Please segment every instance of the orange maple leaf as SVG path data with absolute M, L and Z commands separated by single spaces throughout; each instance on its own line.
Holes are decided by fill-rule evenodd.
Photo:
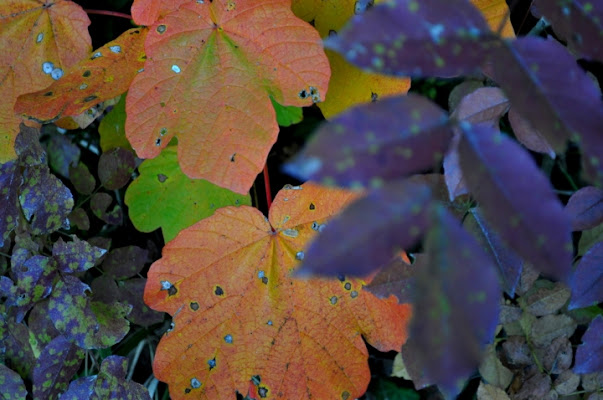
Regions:
M 98 49 L 65 72 L 65 76 L 51 85 L 39 91 L 20 96 L 15 106 L 15 112 L 40 122 L 48 122 L 53 121 L 60 117 L 79 115 L 95 105 L 126 92 L 137 73 L 142 70 L 145 59 L 143 44 L 148 30 L 144 28 L 134 28 L 125 32 L 116 39 Z
M 221 208 L 212 216 L 184 230 L 163 249 L 163 257 L 151 266 L 145 291 L 145 302 L 154 309 L 171 313 L 174 326 L 160 341 L 154 363 L 154 372 L 158 379 L 169 383 L 173 398 L 231 399 L 236 391 L 243 394 L 256 393 L 262 398 L 299 399 L 355 399 L 364 393 L 371 377 L 367 362 L 368 353 L 361 335 L 372 345 L 382 351 L 399 350 L 406 339 L 406 328 L 411 313 L 409 305 L 397 303 L 394 297 L 382 300 L 361 289 L 366 282 L 356 279 L 294 279 L 291 274 L 304 256 L 304 250 L 327 220 L 357 196 L 351 192 L 308 184 L 296 188 L 285 188 L 276 196 L 267 220 L 257 209 L 245 206 Z M 250 391 L 250 382 L 256 389 Z
M 137 75 L 130 88 L 126 103 L 126 135 L 141 158 L 155 158 L 174 136 L 178 136 L 178 155 L 182 171 L 191 178 L 202 178 L 240 193 L 246 193 L 263 166 L 268 153 L 278 134 L 278 127 L 270 96 L 283 105 L 306 106 L 325 97 L 330 71 L 319 35 L 310 25 L 294 16 L 288 0 L 216 0 L 201 2 L 188 2 L 152 24 L 145 45 L 147 58 L 143 73 Z

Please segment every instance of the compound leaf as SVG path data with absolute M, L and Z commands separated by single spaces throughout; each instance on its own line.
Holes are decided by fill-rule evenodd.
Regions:
M 284 106 L 306 106 L 325 98 L 330 69 L 317 32 L 309 25 L 292 14 L 289 0 L 216 0 L 212 2 L 188 2 L 151 25 L 145 44 L 147 56 L 143 72 L 137 75 L 128 91 L 126 103 L 126 135 L 140 158 L 155 158 L 174 136 L 178 136 L 178 157 L 182 171 L 191 178 L 202 178 L 242 194 L 247 193 L 258 172 L 262 170 L 268 153 L 278 134 L 278 127 L 270 97 Z
M 381 351 L 398 349 L 406 338 L 405 327 L 410 314 L 409 305 L 399 305 L 393 296 L 383 301 L 362 290 L 363 281 L 340 276 L 340 280 L 311 279 L 299 281 L 292 276 L 317 228 L 356 196 L 339 189 L 326 189 L 307 184 L 281 190 L 272 205 L 268 220 L 256 209 L 247 206 L 221 208 L 211 216 L 186 229 L 164 247 L 163 257 L 151 266 L 145 291 L 145 302 L 154 309 L 171 313 L 174 327 L 160 340 L 154 363 L 154 372 L 158 379 L 169 382 L 172 399 L 185 399 L 192 395 L 200 399 L 232 399 L 236 390 L 243 395 L 255 390 L 261 398 L 344 398 L 357 398 L 365 392 L 370 376 L 367 361 L 368 353 L 361 336 Z
M 529 153 L 506 136 L 486 125 L 476 125 L 460 124 L 463 133 L 458 148 L 460 164 L 467 186 L 478 201 L 488 221 L 510 247 L 537 269 L 562 281 L 567 281 L 571 267 L 571 224 L 549 182 L 535 164 Z
M 144 232 L 150 232 L 161 227 L 166 241 L 172 240 L 181 230 L 190 226 L 202 219 L 210 216 L 218 208 L 231 205 L 251 205 L 250 196 L 238 194 L 215 185 L 205 180 L 189 178 L 182 172 L 178 164 L 175 146 L 169 146 L 155 159 L 145 160 L 139 167 L 140 176 L 127 188 L 125 202 L 128 206 L 130 218 L 137 229 Z

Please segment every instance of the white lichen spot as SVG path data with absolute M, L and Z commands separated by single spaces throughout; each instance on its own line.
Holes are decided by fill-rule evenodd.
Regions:
M 295 260 L 300 260 L 300 261 L 304 259 L 305 255 L 303 251 L 299 251 L 298 253 L 297 251 L 295 258 L 297 259 Z
M 299 235 L 299 232 L 297 230 L 293 229 L 287 229 L 282 231 L 283 235 L 290 237 L 295 238 Z
M 224 336 L 224 340 L 226 343 L 230 344 L 233 342 L 233 338 L 232 335 L 228 334 Z
M 144 68 L 142 68 L 138 70 L 137 73 L 140 73 L 144 71 Z
M 60 68 L 54 68 L 51 73 L 50 76 L 51 74 L 52 79 L 57 80 L 59 80 L 64 74 L 63 70 Z
M 283 189 L 290 190 L 300 190 L 303 188 L 300 186 L 294 186 L 289 184 L 285 184 L 287 185 L 284 185 Z
M 53 71 L 54 67 L 54 64 L 51 62 L 47 61 L 42 64 L 42 70 L 45 74 L 49 74 Z
M 257 275 L 259 279 L 261 279 L 265 277 L 265 272 L 263 270 L 259 270 Z
M 204 4 L 204 0 L 197 0 L 195 1 L 199 4 Z
M 177 74 L 179 74 L 181 71 L 180 67 L 177 65 L 175 64 L 171 66 L 171 70 Z
M 161 128 L 159 133 L 161 137 L 165 136 L 166 133 L 167 135 L 167 128 L 163 127 L 164 128 Z
M 37 36 L 36 41 L 36 43 L 40 43 L 43 39 L 44 38 L 44 34 L 43 33 L 39 33 Z
M 333 305 L 335 305 L 336 304 L 338 300 L 337 296 L 332 296 L 330 299 L 330 303 Z
M 91 59 L 95 59 L 101 57 L 102 57 L 102 53 L 100 51 L 95 53 L 94 53 L 91 58 Z
M 295 164 L 296 172 L 303 176 L 309 176 L 314 174 L 319 171 L 322 167 L 322 162 L 320 158 L 316 157 L 309 157 L 302 159 L 302 161 Z
M 117 54 L 121 52 L 121 46 L 117 45 L 114 45 L 109 47 L 110 51 Z
M 272 320 L 268 320 L 267 325 L 272 326 L 273 324 Z
M 194 378 L 192 378 L 190 382 L 193 389 L 196 389 L 201 387 L 201 383 L 198 379 Z
M 161 290 L 168 290 L 173 286 L 171 282 L 167 281 L 162 281 L 160 282 L 161 286 Z
M 82 83 L 79 87 L 80 90 L 84 90 L 88 88 L 88 85 L 86 83 Z

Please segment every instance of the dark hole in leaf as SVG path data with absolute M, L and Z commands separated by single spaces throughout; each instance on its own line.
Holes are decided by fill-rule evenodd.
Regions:
M 167 179 L 167 176 L 163 174 L 158 174 L 157 177 L 160 183 L 164 183 Z
M 209 360 L 208 359 L 209 370 L 211 370 L 216 367 L 217 363 L 216 362 L 215 356 L 213 359 Z
M 258 389 L 258 395 L 263 398 L 266 398 L 268 394 L 268 389 L 266 387 L 260 386 Z
M 251 378 L 252 383 L 256 386 L 260 386 L 259 385 L 261 382 L 261 376 L 259 375 L 253 375 Z
M 191 302 L 190 304 L 190 308 L 194 311 L 200 310 L 199 309 L 199 304 L 196 302 Z
M 350 282 L 346 282 L 344 286 L 345 289 L 347 290 L 351 290 L 351 284 Z
M 49 97 L 47 96 L 52 96 L 53 94 L 53 92 L 51 91 L 44 93 L 44 96 Z
M 91 71 L 89 70 L 87 70 L 81 75 L 86 78 L 91 76 Z
M 185 394 L 189 394 L 191 391 L 191 389 L 190 388 L 186 388 L 184 391 Z
M 156 28 L 156 30 L 159 34 L 163 34 L 166 30 L 166 25 L 162 25 L 164 24 L 160 25 Z
M 97 97 L 96 95 L 92 95 L 87 97 L 83 100 L 85 102 L 89 102 L 94 100 L 98 98 Z
M 350 393 L 348 391 L 344 391 L 341 396 L 342 400 L 348 400 L 350 396 Z
M 309 210 L 315 210 L 316 207 L 315 206 L 313 203 L 310 203 L 309 208 Z
M 308 97 L 308 94 L 306 90 L 303 90 L 299 92 L 299 97 L 302 99 L 304 99 Z
M 371 92 L 371 102 L 375 102 L 377 101 L 379 96 L 378 95 L 377 93 Z
M 262 283 L 266 284 L 268 283 L 268 279 L 267 277 L 263 277 L 261 278 L 262 282 Z
M 236 153 L 233 153 L 230 158 L 230 162 L 235 162 L 235 159 Z
M 342 274 L 338 274 L 337 278 L 342 282 L 345 281 L 345 276 Z
M 178 290 L 173 284 L 167 291 L 168 292 L 168 296 L 172 296 L 176 294 L 177 294 Z
M 217 286 L 214 293 L 219 296 L 222 296 L 224 293 L 223 289 L 219 286 Z
M 158 146 L 161 144 L 161 138 L 157 138 L 155 142 L 155 145 Z

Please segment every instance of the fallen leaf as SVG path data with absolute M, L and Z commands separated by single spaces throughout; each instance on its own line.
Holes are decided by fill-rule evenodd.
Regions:
M 143 72 L 137 75 L 129 89 L 126 102 L 126 135 L 140 158 L 155 158 L 174 136 L 178 136 L 178 157 L 182 171 L 191 178 L 202 178 L 242 194 L 247 193 L 257 174 L 262 170 L 268 153 L 278 134 L 278 127 L 270 98 L 285 106 L 308 106 L 325 98 L 330 70 L 318 33 L 308 24 L 293 15 L 288 0 L 216 0 L 212 2 L 188 2 L 154 23 L 145 42 L 147 57 Z
M 547 315 L 537 319 L 532 326 L 530 336 L 535 346 L 544 347 L 550 345 L 553 340 L 562 337 L 568 338 L 573 334 L 577 327 L 576 322 L 570 317 L 561 313 L 560 315 Z
M 513 378 L 513 372 L 504 366 L 498 357 L 494 344 L 487 346 L 484 357 L 479 367 L 479 372 L 482 378 L 485 382 L 498 388 L 504 390 L 509 386 Z
M 557 375 L 569 369 L 573 360 L 573 352 L 571 343 L 567 337 L 562 336 L 554 339 L 550 344 L 543 347 L 537 347 L 535 350 L 535 355 L 541 362 L 542 367 L 550 374 L 554 374 Z
M 76 64 L 65 70 L 63 77 L 49 86 L 41 90 L 23 95 L 19 97 L 15 106 L 15 111 L 23 116 L 39 122 L 51 122 L 61 117 L 79 115 L 94 106 L 102 102 L 113 98 L 125 92 L 136 75 L 143 68 L 145 57 L 143 44 L 148 31 L 143 28 L 134 28 L 125 32 L 116 39 L 106 44 L 93 52 Z
M 355 197 L 351 192 L 306 185 L 282 189 L 271 206 L 268 220 L 256 209 L 247 206 L 221 208 L 211 216 L 186 229 L 164 247 L 163 257 L 151 266 L 145 291 L 145 302 L 154 309 L 173 315 L 173 326 L 160 341 L 154 363 L 155 377 L 169 384 L 172 399 L 185 399 L 189 393 L 200 399 L 232 399 L 236 391 L 246 395 L 251 387 L 263 398 L 303 399 L 356 398 L 363 394 L 370 379 L 367 361 L 368 353 L 361 335 L 372 345 L 382 351 L 399 349 L 406 338 L 406 325 L 410 316 L 410 306 L 398 304 L 394 297 L 382 301 L 362 289 L 364 281 L 342 277 L 333 280 L 319 279 L 299 280 L 291 277 L 300 260 L 304 260 L 307 243 L 315 237 L 318 227 Z
M 563 396 L 567 396 L 571 395 L 575 391 L 576 391 L 580 383 L 580 376 L 576 374 L 570 370 L 565 370 L 554 380 L 553 385 L 556 392 Z
M 175 146 L 169 146 L 156 158 L 144 161 L 139 167 L 140 176 L 128 186 L 125 197 L 125 202 L 128 207 L 129 215 L 135 227 L 142 232 L 150 232 L 161 227 L 165 241 L 170 241 L 182 230 L 211 215 L 219 208 L 232 205 L 251 205 L 251 200 L 248 194 L 242 195 L 220 187 L 205 180 L 188 178 L 181 170 L 178 164 Z
M 88 16 L 78 4 L 67 0 L 9 0 L 4 2 L 0 12 L 0 46 L 3 50 L 0 55 L 0 131 L 0 164 L 15 157 L 13 146 L 15 138 L 19 131 L 19 120 L 13 109 L 18 96 L 47 87 L 56 79 L 60 79 L 66 70 L 88 54 L 91 48 L 91 39 L 87 29 L 90 23 Z
M 492 385 L 484 383 L 485 382 L 480 382 L 477 391 L 477 400 L 510 400 L 509 396 L 505 392 L 505 391 Z
M 542 316 L 555 313 L 557 311 L 566 304 L 570 297 L 570 290 L 564 285 L 560 283 L 553 283 L 543 280 L 541 281 L 537 281 L 533 288 L 522 297 L 522 301 L 525 301 L 525 310 L 535 316 Z

